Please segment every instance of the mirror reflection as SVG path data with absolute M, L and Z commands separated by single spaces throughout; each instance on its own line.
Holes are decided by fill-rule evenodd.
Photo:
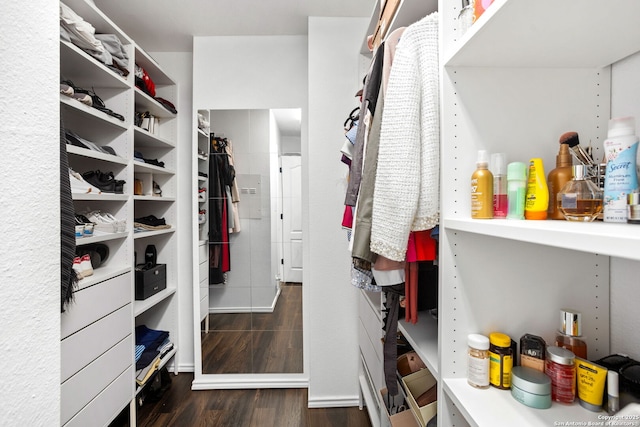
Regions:
M 208 315 L 203 319 L 201 335 L 202 374 L 268 373 L 303 373 L 302 276 L 300 109 L 254 109 L 250 110 L 209 110 L 210 129 L 209 147 L 207 222 L 209 258 L 208 287 Z M 236 175 L 234 182 L 226 188 L 218 184 L 229 179 L 229 172 Z

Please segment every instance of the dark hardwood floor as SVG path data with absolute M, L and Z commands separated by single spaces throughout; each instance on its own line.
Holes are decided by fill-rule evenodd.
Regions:
M 201 342 L 203 366 L 203 373 L 212 374 L 251 373 L 303 373 L 302 290 L 301 284 L 283 284 L 279 298 L 273 312 L 269 313 L 243 313 L 209 314 L 210 332 L 201 334 Z
M 344 408 L 308 408 L 307 389 L 200 390 L 196 391 L 190 390 L 194 375 L 190 373 L 168 374 L 172 384 L 156 402 L 149 398 L 137 410 L 137 425 L 141 427 L 307 427 L 371 427 L 367 410 L 356 407 Z M 204 373 L 273 372 L 291 373 L 303 372 L 302 355 L 302 286 L 285 284 L 273 313 L 250 313 L 210 315 L 210 333 L 202 333 L 203 368 Z M 110 427 L 128 427 L 128 407 Z
M 361 410 L 357 407 L 341 408 L 308 408 L 307 389 L 268 389 L 246 390 L 213 390 L 195 391 L 191 390 L 192 374 L 182 372 L 176 376 L 171 374 L 171 386 L 157 403 L 145 403 L 138 411 L 136 424 L 140 427 L 261 427 L 371 427 L 366 409 Z M 126 425 L 125 413 L 123 420 L 122 426 Z

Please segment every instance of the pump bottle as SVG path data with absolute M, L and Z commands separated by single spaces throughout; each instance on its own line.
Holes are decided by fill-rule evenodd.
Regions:
M 541 158 L 531 158 L 529 165 L 529 171 L 525 203 L 525 219 L 530 220 L 543 220 L 547 219 L 547 212 L 549 200 L 549 194 L 544 171 L 543 163 Z

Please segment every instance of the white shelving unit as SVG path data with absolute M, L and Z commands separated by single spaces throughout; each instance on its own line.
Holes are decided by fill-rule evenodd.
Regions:
M 210 131 L 210 110 L 197 110 L 194 120 L 193 154 L 194 176 L 194 212 L 197 216 L 194 229 L 195 230 L 194 241 L 196 245 L 194 252 L 194 276 L 199 279 L 193 283 L 198 283 L 198 289 L 194 289 L 194 293 L 199 302 L 199 322 L 204 322 L 203 329 L 205 333 L 209 331 L 209 285 L 208 281 L 209 273 L 209 179 Z M 204 193 L 200 193 L 200 189 L 205 189 Z M 200 115 L 203 120 L 199 120 Z
M 591 142 L 596 160 L 602 157 L 602 144 L 613 109 L 620 104 L 617 114 L 640 115 L 640 107 L 625 111 L 637 101 L 637 94 L 636 83 L 621 82 L 614 72 L 623 59 L 628 70 L 621 77 L 637 74 L 639 60 L 627 65 L 628 56 L 640 51 L 639 28 L 632 22 L 640 10 L 640 5 L 630 0 L 607 5 L 594 0 L 558 2 L 550 1 L 496 0 L 464 36 L 458 33 L 457 19 L 462 2 L 439 1 L 441 52 L 441 200 L 438 321 L 422 312 L 416 325 L 400 321 L 399 328 L 438 381 L 438 426 L 547 426 L 559 422 L 597 422 L 599 414 L 588 411 L 577 404 L 565 405 L 554 403 L 549 410 L 536 410 L 516 402 L 507 390 L 477 390 L 466 383 L 466 337 L 471 333 L 505 332 L 518 342 L 525 332 L 539 335 L 552 345 L 560 322 L 559 309 L 567 306 L 581 311 L 589 359 L 594 360 L 615 352 L 624 352 L 637 359 L 640 355 L 640 335 L 632 311 L 613 307 L 638 294 L 635 285 L 640 268 L 640 233 L 633 225 L 596 222 L 587 224 L 558 221 L 471 220 L 469 182 L 479 149 L 506 153 L 508 162 L 542 158 L 546 174 L 554 167 L 560 135 L 569 130 L 577 131 L 584 146 Z M 366 405 L 378 409 L 380 404 L 364 380 L 379 375 L 367 361 L 360 378 Z M 386 425 L 385 412 L 378 412 L 372 425 Z M 363 291 L 361 308 L 372 307 L 371 298 Z M 367 321 L 366 310 L 360 311 L 361 323 Z M 415 2 L 405 0 L 400 6 L 401 13 L 407 5 Z
M 103 244 L 109 247 L 109 257 L 93 274 L 81 280 L 74 294 L 74 300 L 62 315 L 61 326 L 62 377 L 61 382 L 61 426 L 108 425 L 128 404 L 131 410 L 131 425 L 135 425 L 136 410 L 135 397 L 140 390 L 135 384 L 134 327 L 143 323 L 150 328 L 169 331 L 175 349 L 163 359 L 162 366 L 171 362 L 177 350 L 178 337 L 177 270 L 176 228 L 138 233 L 133 230 L 134 218 L 150 215 L 165 218 L 168 224 L 176 224 L 177 180 L 176 144 L 177 134 L 177 115 L 170 112 L 155 100 L 134 86 L 134 62 L 143 66 L 155 83 L 157 95 L 173 102 L 177 96 L 176 83 L 140 48 L 89 0 L 64 0 L 65 4 L 95 28 L 97 33 L 116 34 L 127 51 L 129 58 L 129 76 L 121 76 L 71 43 L 60 41 L 60 78 L 71 80 L 75 86 L 94 90 L 110 109 L 124 117 L 122 121 L 64 95 L 60 96 L 61 115 L 65 128 L 100 146 L 109 146 L 115 150 L 116 156 L 67 144 L 70 168 L 79 173 L 95 170 L 114 173 L 115 178 L 126 181 L 123 194 L 73 194 L 75 213 L 98 209 L 126 221 L 125 231 L 116 233 L 95 232 L 92 237 L 77 238 L 77 247 L 93 244 Z M 167 289 L 143 301 L 135 301 L 134 253 L 140 258 L 148 244 L 154 244 L 158 251 L 158 263 L 167 264 Z M 135 110 L 151 111 L 160 118 L 156 133 L 152 134 L 133 125 Z M 164 162 L 165 168 L 134 161 L 134 150 L 143 153 L 144 157 Z M 133 195 L 135 178 L 142 179 L 145 184 L 143 195 Z M 153 180 L 162 188 L 162 196 L 153 195 Z
M 629 25 L 640 6 L 630 1 L 607 5 L 593 1 L 571 2 L 500 0 L 494 2 L 463 37 L 457 33 L 456 21 L 460 5 L 440 1 L 442 41 L 441 180 L 441 258 L 438 354 L 440 388 L 438 425 L 507 425 L 530 426 L 552 425 L 555 421 L 598 422 L 598 415 L 578 406 L 553 404 L 549 410 L 534 410 L 516 402 L 509 393 L 498 390 L 476 390 L 466 384 L 465 360 L 466 334 L 502 331 L 517 341 L 525 333 L 535 333 L 552 345 L 559 325 L 559 308 L 572 307 L 582 312 L 589 359 L 594 360 L 619 350 L 613 347 L 610 296 L 617 292 L 630 293 L 633 276 L 613 278 L 614 267 L 620 259 L 631 260 L 637 274 L 639 233 L 632 225 L 596 223 L 583 224 L 559 221 L 470 220 L 468 183 L 478 149 L 507 153 L 508 162 L 542 157 L 547 174 L 555 165 L 559 136 L 566 131 L 576 129 L 584 146 L 591 141 L 597 159 L 602 157 L 602 145 L 613 105 L 611 65 L 640 49 L 638 34 L 619 31 Z

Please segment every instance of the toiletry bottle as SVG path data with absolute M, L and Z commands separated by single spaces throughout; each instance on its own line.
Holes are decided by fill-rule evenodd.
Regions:
M 478 150 L 477 168 L 471 177 L 471 217 L 475 219 L 489 219 L 493 218 L 493 175 L 488 169 L 488 152 L 485 150 Z
M 587 177 L 587 166 L 581 165 L 573 165 L 573 179 L 567 182 L 557 195 L 557 205 L 566 220 L 573 221 L 590 222 L 596 219 L 602 210 L 602 193 L 598 187 Z
M 493 175 L 493 218 L 506 218 L 508 211 L 507 184 L 506 169 L 506 153 L 495 153 L 491 155 L 491 171 Z
M 520 338 L 520 365 L 526 367 L 534 369 L 544 373 L 545 368 L 544 364 L 545 360 L 546 347 L 546 343 L 542 337 L 527 333 Z
M 613 415 L 618 412 L 620 408 L 619 403 L 619 376 L 617 372 L 610 370 L 607 373 L 607 411 L 608 415 Z
M 525 202 L 525 219 L 530 220 L 543 220 L 547 218 L 547 212 L 549 199 L 549 195 L 543 163 L 541 158 L 532 158 L 529 163 L 529 172 L 527 184 L 527 188 Z
M 631 117 L 609 119 L 608 135 L 604 143 L 604 149 L 607 162 L 605 177 L 604 202 L 604 222 L 627 222 L 627 195 L 638 188 L 638 179 L 636 165 L 636 159 L 638 148 L 638 139 L 635 133 L 635 119 Z
M 555 346 L 564 348 L 572 351 L 577 356 L 588 360 L 587 355 L 587 344 L 582 338 L 581 312 L 569 309 L 560 309 L 561 319 L 561 328 L 555 340 Z
M 549 201 L 548 212 L 548 219 L 561 220 L 566 219 L 562 213 L 558 208 L 557 195 L 567 182 L 569 182 L 572 178 L 572 158 L 567 144 L 560 144 L 560 149 L 558 154 L 556 157 L 556 167 L 549 172 L 547 182 L 548 180 Z
M 527 178 L 526 171 L 526 165 L 521 162 L 513 162 L 508 164 L 507 173 L 507 183 L 508 211 L 507 218 L 511 219 L 524 220 L 524 213 L 526 189 L 526 182 Z

